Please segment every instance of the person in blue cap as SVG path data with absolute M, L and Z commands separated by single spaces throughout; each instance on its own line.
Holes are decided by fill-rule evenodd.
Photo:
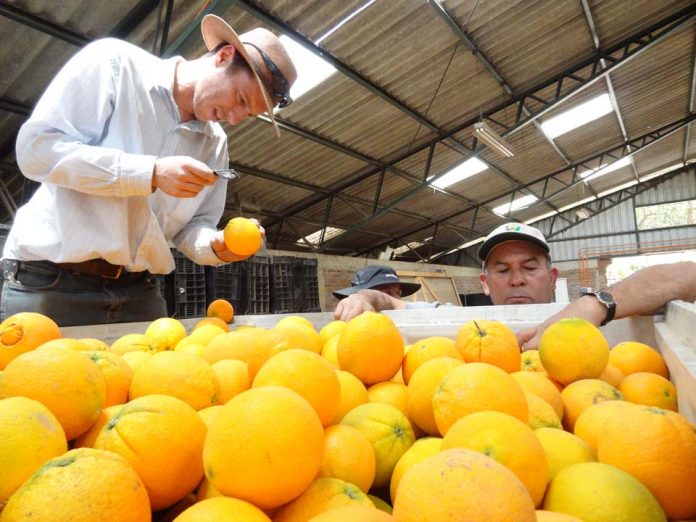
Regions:
M 393 268 L 381 265 L 369 265 L 356 272 L 349 287 L 331 293 L 340 300 L 334 313 L 334 318 L 338 320 L 348 320 L 365 311 L 377 311 L 397 309 L 430 308 L 435 308 L 439 306 L 439 302 L 411 302 L 403 301 L 402 298 L 412 295 L 420 289 L 421 285 L 416 283 L 402 282 Z

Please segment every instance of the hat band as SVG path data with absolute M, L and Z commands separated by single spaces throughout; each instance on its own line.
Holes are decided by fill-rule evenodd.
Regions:
M 242 42 L 243 44 L 251 46 L 255 48 L 261 57 L 264 63 L 271 73 L 271 83 L 268 82 L 265 75 L 261 74 L 258 68 L 254 67 L 258 75 L 267 91 L 271 96 L 275 104 L 279 108 L 285 108 L 293 102 L 289 92 L 290 88 L 289 83 L 278 67 L 266 53 L 255 44 L 248 42 Z

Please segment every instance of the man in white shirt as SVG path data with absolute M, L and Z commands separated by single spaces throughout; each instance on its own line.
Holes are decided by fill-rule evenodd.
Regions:
M 61 326 L 150 320 L 166 315 L 165 305 L 152 276 L 174 270 L 170 243 L 198 264 L 215 265 L 242 259 L 227 249 L 218 226 L 226 200 L 226 181 L 218 178 L 212 170 L 228 167 L 227 139 L 219 120 L 235 125 L 245 119 L 267 111 L 278 134 L 272 111 L 275 106 L 284 107 L 292 101 L 288 92 L 298 73 L 281 42 L 268 30 L 256 29 L 238 36 L 222 19 L 208 14 L 200 24 L 208 54 L 190 61 L 179 57 L 164 60 L 126 42 L 112 39 L 97 40 L 80 50 L 56 75 L 18 135 L 16 150 L 18 164 L 24 175 L 42 185 L 17 214 L 3 253 L 4 284 L 0 314 L 4 318 L 21 311 L 35 311 L 50 316 Z

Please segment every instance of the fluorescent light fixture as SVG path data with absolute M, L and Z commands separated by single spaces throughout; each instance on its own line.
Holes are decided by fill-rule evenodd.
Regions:
M 364 10 L 375 2 L 375 0 L 368 0 L 365 4 L 355 10 L 340 21 L 328 31 L 314 42 L 318 45 L 322 41 L 335 32 L 341 27 Z
M 605 93 L 589 100 L 571 109 L 549 119 L 541 124 L 542 130 L 551 140 L 601 117 L 613 111 L 613 107 L 608 93 Z
M 473 157 L 455 167 L 432 183 L 430 184 L 434 187 L 444 189 L 452 185 L 477 174 L 487 169 L 487 165 L 477 158 Z M 430 176 L 429 180 L 434 176 Z
M 629 165 L 632 163 L 632 156 L 626 156 L 609 164 L 602 165 L 596 169 L 583 172 L 579 176 L 587 182 Z
M 503 138 L 484 122 L 478 122 L 474 124 L 474 136 L 493 150 L 506 157 L 511 157 L 515 155 L 511 150 L 508 143 Z
M 552 216 L 556 215 L 558 212 L 554 210 L 527 220 L 523 223 L 529 225 Z
M 576 215 L 580 220 L 584 220 L 589 218 L 590 217 L 590 213 L 585 207 L 581 207 L 576 210 Z
M 281 35 L 280 40 L 283 44 L 295 65 L 298 74 L 297 79 L 291 88 L 290 94 L 293 100 L 296 100 L 304 94 L 336 72 L 335 68 L 327 62 L 292 39 L 285 35 Z M 274 109 L 275 114 L 280 109 Z
M 512 201 L 498 206 L 493 209 L 493 212 L 501 216 L 506 216 L 512 212 L 526 207 L 539 199 L 533 195 L 526 195 Z
M 313 245 L 318 245 L 321 238 L 322 228 L 316 231 L 306 236 L 305 236 L 304 240 L 301 238 L 296 241 L 297 244 L 306 246 L 305 240 L 306 240 Z M 326 227 L 326 231 L 324 235 L 324 241 L 331 239 L 346 231 L 343 229 L 332 227 Z
M 425 243 L 414 241 L 404 245 L 400 246 L 393 250 L 395 255 L 399 255 L 403 254 L 408 251 L 413 250 L 421 246 Z

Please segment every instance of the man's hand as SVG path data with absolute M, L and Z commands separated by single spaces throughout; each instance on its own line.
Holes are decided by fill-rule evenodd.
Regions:
M 251 256 L 242 256 L 235 254 L 228 249 L 224 241 L 224 234 L 223 230 L 219 230 L 215 235 L 211 241 L 211 247 L 219 259 L 227 263 L 232 262 L 241 261 Z M 265 245 L 265 230 L 256 219 L 250 219 L 259 229 L 262 235 L 262 240 Z
M 338 304 L 334 313 L 334 320 L 338 320 L 347 321 L 357 316 L 366 311 L 376 311 L 369 298 L 359 293 L 357 293 L 341 300 Z
M 193 158 L 185 156 L 160 157 L 156 160 L 152 178 L 152 189 L 159 189 L 171 196 L 179 198 L 191 198 L 196 196 L 205 186 L 214 184 L 217 178 L 211 169 L 204 163 Z
M 540 324 L 535 327 L 519 330 L 516 334 L 519 345 L 522 351 L 533 349 L 538 349 L 540 339 L 545 330 L 554 323 L 562 318 L 571 317 L 577 317 L 585 319 L 598 327 L 605 318 L 607 310 L 594 296 L 583 296 L 569 304 L 559 312 L 550 317 Z

